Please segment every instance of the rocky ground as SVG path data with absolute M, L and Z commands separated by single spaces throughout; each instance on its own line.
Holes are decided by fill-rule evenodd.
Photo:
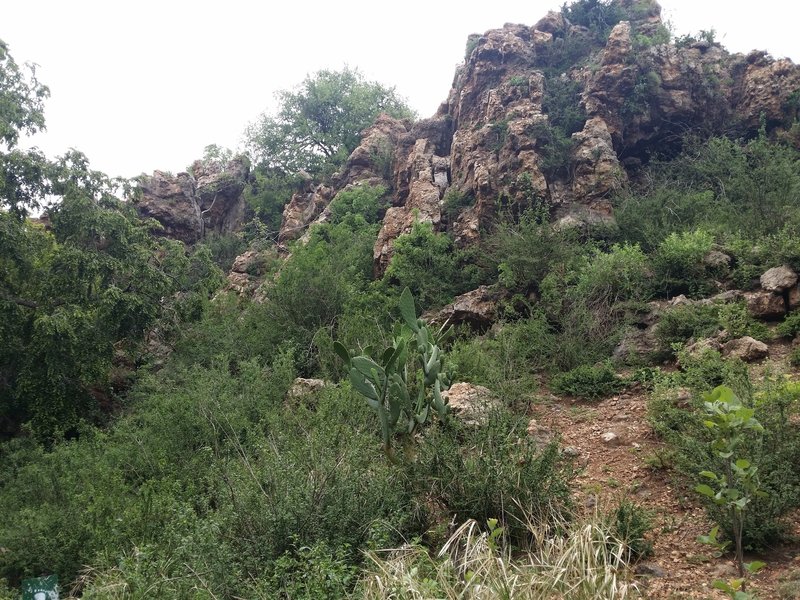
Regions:
M 650 536 L 653 543 L 653 554 L 635 566 L 635 571 L 642 598 L 724 598 L 728 596 L 710 587 L 715 579 L 736 577 L 736 570 L 732 556 L 714 558 L 711 547 L 697 542 L 698 536 L 708 533 L 713 526 L 694 492 L 669 468 L 664 446 L 653 432 L 647 420 L 648 393 L 640 388 L 596 402 L 586 402 L 550 395 L 543 402 L 534 404 L 530 415 L 541 425 L 560 435 L 565 451 L 576 456 L 579 471 L 574 492 L 577 506 L 589 511 L 607 506 L 625 496 L 652 512 L 653 526 Z M 767 566 L 752 579 L 752 590 L 762 599 L 793 598 L 800 596 L 780 596 L 778 587 L 789 579 L 800 578 L 800 512 L 792 519 L 794 542 L 770 549 L 763 554 L 748 558 L 766 561 Z M 788 344 L 778 343 L 770 347 L 773 362 L 784 362 L 788 351 Z

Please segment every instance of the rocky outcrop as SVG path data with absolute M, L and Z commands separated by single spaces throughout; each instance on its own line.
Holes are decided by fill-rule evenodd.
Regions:
M 175 175 L 157 170 L 151 176 L 143 176 L 139 179 L 138 194 L 134 204 L 140 216 L 157 220 L 162 228 L 159 234 L 188 243 L 198 242 L 207 232 L 228 233 L 236 230 L 243 222 L 245 205 L 242 193 L 249 177 L 249 161 L 240 157 L 223 164 L 215 161 L 196 161 L 187 172 Z
M 798 275 L 789 267 L 785 265 L 769 269 L 760 276 L 761 289 L 744 294 L 750 314 L 757 318 L 771 320 L 783 318 L 787 312 L 800 306 L 800 287 L 798 287 Z
M 469 54 L 456 71 L 449 95 L 433 118 L 413 123 L 381 115 L 367 131 L 344 167 L 324 188 L 312 187 L 297 193 L 286 208 L 280 240 L 299 238 L 311 223 L 326 219 L 325 209 L 340 190 L 357 183 L 382 184 L 390 190 L 390 204 L 373 251 L 375 276 L 383 275 L 391 259 L 395 239 L 410 230 L 415 221 L 430 223 L 437 230 L 451 233 L 458 248 L 474 244 L 502 213 L 518 214 L 531 205 L 548 209 L 553 220 L 564 226 L 580 227 L 613 221 L 610 198 L 656 152 L 678 151 L 684 132 L 694 129 L 710 135 L 735 127 L 738 135 L 755 135 L 763 112 L 769 130 L 785 126 L 790 121 L 787 107 L 800 85 L 800 68 L 787 60 L 775 60 L 764 53 L 730 54 L 720 45 L 705 39 L 673 44 L 661 20 L 661 8 L 654 0 L 613 0 L 629 17 L 615 25 L 605 41 L 596 32 L 570 22 L 562 12 L 550 12 L 533 26 L 510 24 L 469 38 Z M 441 214 L 445 197 L 458 199 L 456 210 Z M 726 261 L 726 257 L 714 254 L 708 260 Z M 579 59 L 569 63 L 576 51 Z
M 254 250 L 249 250 L 235 258 L 230 271 L 227 276 L 225 291 L 233 291 L 239 296 L 251 298 L 255 301 L 263 300 L 260 294 L 256 293 L 264 280 L 264 276 L 267 271 L 267 265 L 278 260 L 277 253 L 273 250 L 258 251 Z
M 284 208 L 282 222 L 278 237 L 278 243 L 284 243 L 301 237 L 307 229 L 310 224 L 320 217 L 324 210 L 330 203 L 335 194 L 331 187 L 324 185 L 314 187 L 308 186 L 304 189 L 295 193 Z
M 428 318 L 430 322 L 438 326 L 467 324 L 478 330 L 487 330 L 498 318 L 498 305 L 504 296 L 503 292 L 487 286 L 481 286 L 476 289 L 456 297 L 453 303 L 448 305 L 434 315 Z

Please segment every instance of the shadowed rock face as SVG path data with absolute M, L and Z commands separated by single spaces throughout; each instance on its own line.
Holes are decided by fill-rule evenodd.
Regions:
M 284 216 L 282 239 L 292 239 L 316 219 L 325 219 L 325 207 L 343 187 L 360 182 L 386 185 L 393 195 L 374 249 L 374 273 L 381 276 L 390 262 L 395 238 L 409 231 L 415 220 L 432 223 L 436 229 L 451 231 L 458 246 L 474 244 L 503 210 L 520 211 L 533 204 L 548 206 L 554 220 L 580 224 L 611 221 L 610 197 L 654 151 L 677 150 L 684 132 L 712 135 L 735 128 L 738 135 L 752 135 L 758 130 L 762 113 L 770 131 L 791 121 L 791 99 L 800 87 L 800 68 L 787 59 L 776 60 L 762 52 L 730 54 L 718 44 L 702 40 L 678 46 L 659 41 L 665 39 L 660 7 L 655 1 L 616 0 L 633 17 L 614 26 L 605 42 L 596 42 L 589 30 L 571 23 L 559 12 L 550 12 L 534 26 L 511 24 L 470 37 L 470 53 L 457 69 L 449 96 L 433 118 L 411 124 L 381 115 L 365 134 L 345 167 L 327 189 L 312 188 L 295 197 Z M 555 80 L 578 89 L 577 111 L 585 114 L 585 122 L 572 134 L 560 169 L 548 168 L 548 129 L 554 125 L 554 106 L 546 100 Z M 554 69 L 553 57 L 565 49 L 582 44 L 590 50 L 576 64 Z M 467 200 L 458 213 L 447 220 L 441 215 L 445 193 L 455 193 Z
M 243 222 L 245 205 L 242 194 L 249 175 L 249 165 L 246 159 L 237 158 L 224 165 L 215 162 L 197 161 L 190 168 L 191 173 L 180 173 L 176 176 L 160 171 L 155 171 L 152 176 L 143 176 L 139 183 L 139 197 L 136 202 L 137 211 L 142 217 L 155 219 L 163 226 L 162 235 L 188 243 L 198 242 L 207 232 L 227 233 L 236 230 Z

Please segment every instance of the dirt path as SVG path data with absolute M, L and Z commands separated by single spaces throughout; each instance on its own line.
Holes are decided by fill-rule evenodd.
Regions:
M 710 587 L 714 579 L 734 577 L 736 573 L 733 559 L 713 557 L 711 548 L 696 541 L 699 535 L 708 533 L 712 526 L 693 491 L 686 489 L 668 468 L 659 468 L 659 456 L 663 456 L 664 448 L 652 431 L 646 419 L 647 396 L 643 393 L 626 393 L 593 403 L 576 402 L 551 396 L 549 401 L 533 407 L 531 416 L 541 424 L 560 434 L 566 451 L 575 455 L 580 470 L 575 487 L 576 505 L 588 510 L 610 506 L 617 500 L 625 496 L 653 512 L 653 527 L 650 536 L 654 546 L 654 553 L 637 566 L 639 584 L 644 598 L 727 598 L 724 594 Z M 752 589 L 761 600 L 778 599 L 777 586 L 780 578 L 790 571 L 800 568 L 800 543 L 774 550 L 759 558 L 769 563 L 752 581 Z M 800 519 L 796 519 L 795 533 L 800 534 Z M 612 440 L 603 439 L 609 432 L 618 436 Z

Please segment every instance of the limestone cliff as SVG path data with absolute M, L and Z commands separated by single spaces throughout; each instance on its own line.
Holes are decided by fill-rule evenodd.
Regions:
M 569 21 L 569 11 L 551 12 L 533 26 L 511 24 L 470 38 L 465 62 L 457 68 L 451 90 L 435 117 L 412 124 L 380 116 L 329 187 L 309 187 L 295 195 L 285 212 L 281 240 L 296 239 L 313 220 L 325 217 L 325 208 L 339 190 L 359 182 L 382 183 L 392 190 L 391 206 L 387 211 L 374 250 L 375 272 L 381 274 L 391 260 L 393 241 L 417 220 L 433 223 L 438 230 L 449 230 L 459 245 L 475 243 L 501 210 L 520 211 L 535 204 L 549 211 L 552 218 L 577 223 L 611 220 L 610 196 L 656 153 L 677 152 L 685 132 L 706 136 L 724 133 L 752 137 L 763 123 L 771 133 L 791 123 L 791 101 L 800 89 L 800 68 L 787 59 L 776 60 L 765 53 L 731 54 L 710 39 L 670 41 L 658 4 L 650 0 L 618 0 L 611 5 L 623 18 L 601 31 Z M 445 195 L 458 196 L 461 209 L 453 219 L 446 218 L 442 211 Z

